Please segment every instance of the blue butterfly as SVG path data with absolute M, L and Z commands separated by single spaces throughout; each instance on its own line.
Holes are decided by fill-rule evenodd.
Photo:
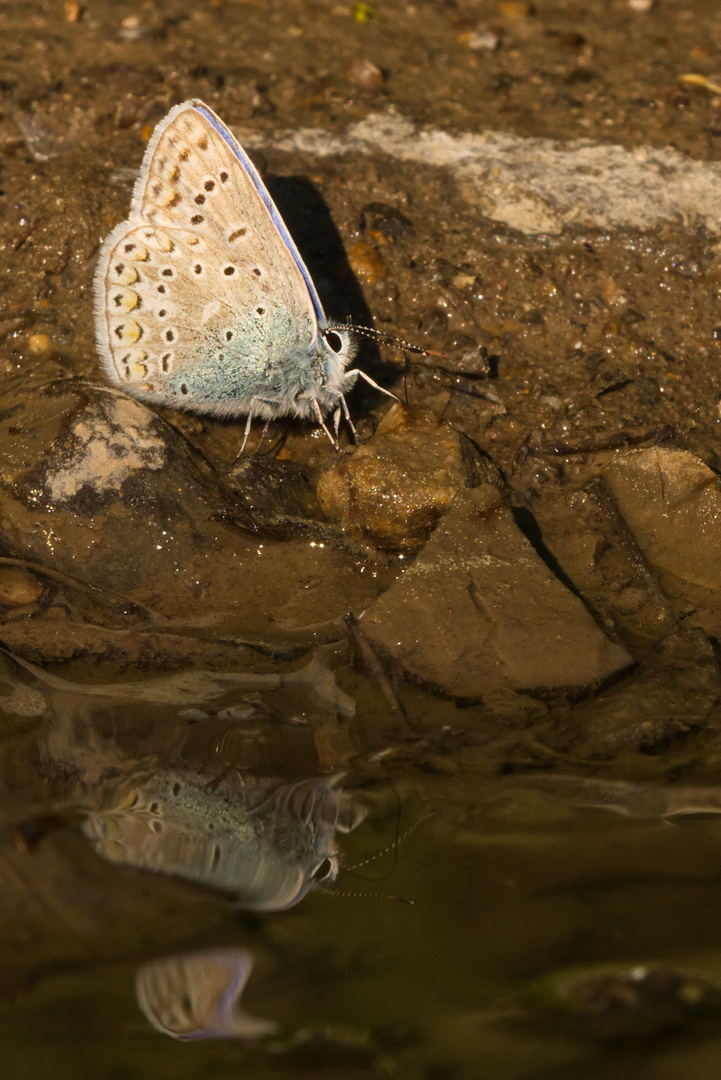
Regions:
M 219 117 L 198 99 L 174 107 L 152 132 L 132 198 L 130 216 L 113 230 L 102 245 L 95 277 L 96 343 L 104 370 L 113 383 L 142 401 L 219 417 L 247 416 L 244 445 L 253 418 L 295 417 L 315 420 L 337 446 L 324 418 L 333 413 L 336 435 L 341 412 L 354 432 L 345 397 L 359 376 L 388 394 L 360 369 L 347 370 L 356 350 L 356 336 L 350 326 L 329 323 L 312 279 L 272 199 L 251 160 Z

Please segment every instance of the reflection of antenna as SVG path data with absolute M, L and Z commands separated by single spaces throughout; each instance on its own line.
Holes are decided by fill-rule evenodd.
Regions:
M 395 836 L 393 842 L 385 848 L 371 856 L 349 867 L 344 867 L 344 871 L 362 880 L 385 880 L 392 875 L 397 865 L 398 859 L 398 845 L 401 839 L 400 834 L 400 827 L 402 811 L 402 806 L 400 798 L 396 790 L 394 789 L 397 804 L 396 809 L 396 815 Z M 354 874 L 353 871 L 360 867 L 367 865 L 391 851 L 395 853 L 392 867 L 387 874 L 380 878 L 374 879 L 368 879 L 358 874 Z M 403 835 L 403 840 L 410 834 L 411 828 Z
M 431 811 L 421 817 L 400 834 L 400 828 L 402 809 L 400 800 L 396 792 L 397 805 L 396 818 L 396 832 L 393 842 L 381 850 L 361 861 L 347 867 L 343 867 L 344 872 L 351 873 L 358 868 L 367 865 L 392 851 L 394 855 L 393 865 L 388 873 L 381 878 L 373 879 L 368 879 L 356 874 L 352 874 L 362 880 L 385 880 L 391 875 L 397 866 L 399 845 L 407 840 L 423 822 L 434 816 L 437 811 Z
M 319 891 L 326 895 L 348 898 L 370 898 L 396 901 L 413 906 L 417 903 L 415 899 L 390 894 L 385 894 L 373 892 L 369 893 L 354 893 L 341 890 L 331 889 L 325 886 L 316 885 L 313 891 Z
M 386 877 L 390 875 L 397 865 L 398 857 L 398 846 L 410 837 L 421 822 L 425 820 L 428 815 L 422 818 L 411 826 L 400 836 L 397 832 L 393 842 L 383 849 L 363 860 L 348 867 L 344 867 L 344 872 L 351 872 L 360 867 L 367 865 L 392 851 L 394 852 L 394 861 L 392 869 Z M 363 880 L 371 880 L 367 879 L 360 878 Z M 375 880 L 384 880 L 382 878 Z M 360 877 L 357 873 L 355 876 Z
M 382 881 L 391 876 L 397 866 L 399 845 L 411 836 L 422 822 L 433 816 L 438 811 L 432 811 L 422 816 L 400 835 L 400 829 L 402 806 L 399 796 L 395 791 L 397 801 L 396 822 L 396 832 L 393 842 L 365 859 L 348 867 L 342 867 L 342 871 L 363 881 Z M 318 879 L 316 879 L 315 889 L 327 895 L 340 896 L 346 898 L 368 898 L 392 900 L 408 904 L 412 906 L 416 905 L 416 900 L 398 895 L 373 892 L 348 892 L 318 884 Z M 393 865 L 387 874 L 382 877 L 374 879 L 365 878 L 354 872 L 357 868 L 365 866 L 393 851 L 394 857 Z

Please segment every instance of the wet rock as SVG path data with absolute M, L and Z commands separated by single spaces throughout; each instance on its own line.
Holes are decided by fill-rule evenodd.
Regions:
M 308 470 L 301 464 L 285 459 L 278 460 L 255 454 L 239 459 L 226 477 L 226 484 L 232 491 L 240 506 L 244 507 L 253 520 L 275 519 L 280 515 L 302 518 L 314 518 L 319 515 L 320 509 Z
M 646 562 L 603 481 L 597 477 L 588 482 L 581 490 L 562 491 L 556 496 L 548 492 L 534 502 L 534 516 L 542 531 L 544 542 L 576 589 L 605 624 L 641 640 L 658 641 L 675 629 L 676 616 L 671 603 L 662 590 L 656 575 Z
M 8 608 L 15 608 L 37 603 L 43 592 L 43 587 L 36 577 L 28 571 L 15 567 L 1 567 L 0 572 L 0 606 Z
M 690 452 L 662 447 L 654 447 L 628 452 L 604 468 L 604 476 L 618 508 L 647 559 L 651 564 L 681 580 L 712 590 L 721 590 L 721 483 L 716 473 Z
M 419 557 L 365 615 L 361 626 L 374 648 L 412 677 L 459 698 L 479 699 L 500 685 L 529 690 L 590 687 L 631 664 L 629 653 L 606 637 L 579 600 L 556 579 L 515 524 L 513 517 L 497 489 L 486 484 L 460 494 Z
M 367 58 L 357 58 L 351 62 L 348 71 L 348 78 L 351 83 L 362 89 L 369 90 L 378 90 L 383 86 L 384 80 L 384 75 L 381 69 L 375 64 Z
M 23 389 L 2 399 L 0 434 L 6 448 L 0 494 L 0 540 L 6 553 L 18 559 L 45 566 L 105 598 L 113 597 L 122 610 L 137 603 L 161 616 L 198 614 L 200 610 L 234 612 L 245 632 L 253 633 L 277 621 L 289 625 L 319 622 L 368 605 L 370 581 L 373 598 L 383 586 L 370 575 L 363 575 L 358 561 L 342 551 L 307 544 L 266 542 L 239 525 L 253 525 L 202 458 L 158 415 L 122 393 L 79 381 Z
M 441 516 L 448 508 L 457 492 L 491 477 L 490 467 L 486 466 L 470 441 L 430 413 L 394 404 L 386 415 L 372 440 L 356 448 L 352 455 L 333 466 L 321 476 L 317 490 L 322 509 L 329 518 L 340 523 L 353 536 L 386 551 L 413 553 L 421 548 Z
M 556 991 L 567 1010 L 567 1020 L 578 1034 L 603 1041 L 636 1040 L 645 1042 L 662 1034 L 681 1031 L 701 1023 L 717 1022 L 721 1011 L 721 987 L 712 973 L 660 965 L 653 965 L 614 970 L 604 969 L 587 971 L 566 979 L 557 986 Z
M 72 618 L 64 606 L 53 605 L 45 612 L 34 617 L 2 622 L 2 645 L 32 663 L 39 664 L 72 662 L 92 665 L 97 676 L 100 664 L 108 664 L 113 677 L 150 667 L 168 670 L 194 667 L 200 664 L 214 669 L 252 663 L 258 655 L 251 650 L 235 643 L 199 640 L 190 626 L 184 634 L 179 627 L 164 633 L 160 627 L 156 632 L 143 628 L 124 629 L 97 625 L 102 596 L 84 605 L 73 605 Z
M 562 740 L 573 739 L 573 754 L 580 759 L 618 759 L 628 754 L 630 761 L 637 761 L 637 754 L 661 756 L 661 752 L 683 747 L 689 736 L 709 726 L 717 701 L 717 670 L 713 647 L 701 629 L 689 626 L 685 619 L 683 631 L 670 635 L 658 647 L 656 664 L 615 686 L 606 689 L 593 700 L 580 706 L 568 730 L 558 729 Z

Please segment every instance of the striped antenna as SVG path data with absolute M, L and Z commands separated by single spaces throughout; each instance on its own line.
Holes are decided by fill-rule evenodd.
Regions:
M 366 337 L 372 340 L 378 340 L 390 345 L 395 345 L 403 350 L 417 354 L 449 360 L 453 358 L 448 354 L 436 351 L 408 342 L 393 335 L 373 328 L 357 325 L 349 322 L 343 326 L 361 337 Z
M 368 898 L 397 901 L 411 906 L 415 906 L 417 900 L 410 898 L 404 897 L 397 895 L 372 892 L 370 893 L 359 893 L 333 889 L 316 884 L 313 891 L 319 891 L 326 895 L 347 898 Z
M 397 814 L 396 831 L 396 835 L 393 842 L 383 849 L 363 860 L 348 867 L 343 867 L 344 872 L 348 873 L 367 865 L 381 857 L 393 851 L 394 855 L 394 863 L 388 875 L 389 877 L 397 863 L 398 857 L 398 849 L 399 845 L 408 839 L 422 823 L 435 815 L 438 811 L 432 811 L 424 815 L 405 830 L 403 834 L 399 834 L 401 808 L 399 803 Z M 384 878 L 376 879 L 377 880 L 384 880 Z

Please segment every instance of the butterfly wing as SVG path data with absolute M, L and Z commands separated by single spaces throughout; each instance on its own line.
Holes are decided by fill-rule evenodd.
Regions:
M 224 124 L 202 102 L 190 101 L 173 109 L 157 127 L 148 146 L 133 197 L 130 217 L 113 231 L 103 245 L 96 274 L 96 320 L 99 351 L 107 374 L 114 382 L 144 400 L 219 415 L 233 415 L 253 409 L 261 415 L 299 412 L 295 399 L 318 378 L 312 367 L 322 307 L 300 256 L 255 168 Z
M 227 948 L 177 954 L 150 962 L 138 970 L 136 977 L 136 993 L 139 1006 L 147 1018 L 156 1029 L 181 1041 L 212 1038 L 232 1038 L 249 1039 L 271 1034 L 277 1027 L 273 1022 L 251 1016 L 243 1010 L 239 1000 L 252 969 L 253 957 L 247 950 Z

